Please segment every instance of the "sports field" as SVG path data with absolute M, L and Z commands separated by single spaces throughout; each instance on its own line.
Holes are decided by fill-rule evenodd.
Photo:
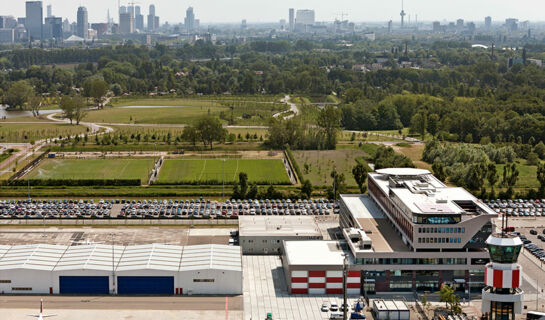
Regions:
M 238 181 L 238 174 L 243 171 L 247 174 L 250 183 L 254 182 L 260 184 L 289 184 L 290 182 L 281 159 L 256 160 L 252 159 L 228 159 L 223 162 L 223 160 L 213 159 L 189 159 L 187 160 L 165 160 L 160 172 L 158 180 L 159 183 L 204 183 L 222 182 L 225 175 L 225 183 Z
M 154 159 L 65 159 L 45 159 L 34 169 L 27 175 L 31 179 L 140 179 L 144 182 L 147 182 L 148 174 L 153 167 L 154 163 Z

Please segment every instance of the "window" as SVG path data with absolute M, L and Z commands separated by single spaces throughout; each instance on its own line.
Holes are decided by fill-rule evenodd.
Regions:
M 0 283 L 11 283 L 11 280 L 0 280 Z
M 267 240 L 262 240 L 263 243 L 267 243 Z
M 193 282 L 209 282 L 207 283 L 215 282 L 215 279 L 193 279 Z
M 12 287 L 11 289 L 14 291 L 32 291 L 32 288 L 30 287 Z

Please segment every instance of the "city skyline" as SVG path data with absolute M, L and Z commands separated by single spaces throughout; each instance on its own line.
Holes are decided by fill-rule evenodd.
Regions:
M 154 4 L 156 8 L 156 15 L 172 24 L 183 23 L 187 7 L 193 7 L 200 19 L 201 23 L 239 23 L 244 18 L 250 23 L 277 22 L 281 19 L 288 19 L 288 9 L 314 9 L 316 14 L 316 21 L 333 21 L 344 13 L 349 20 L 357 22 L 385 22 L 390 20 L 399 21 L 399 13 L 401 9 L 401 0 L 386 0 L 379 3 L 364 2 L 356 4 L 349 0 L 342 0 L 334 2 L 318 2 L 309 0 L 291 1 L 280 0 L 273 3 L 244 0 L 235 0 L 228 2 L 216 0 L 202 0 L 197 3 L 190 1 L 157 0 L 138 3 L 142 10 L 142 14 L 147 15 L 149 5 Z M 426 0 L 409 0 L 404 3 L 407 24 L 410 17 L 412 23 L 418 14 L 418 21 L 454 21 L 459 18 L 480 23 L 484 21 L 484 17 L 491 16 L 493 22 L 503 22 L 507 18 L 517 18 L 521 20 L 545 21 L 541 13 L 545 8 L 545 3 L 535 0 L 522 0 L 523 4 L 505 1 L 481 0 L 477 3 L 469 0 L 461 0 L 454 2 L 441 2 Z M 52 0 L 43 2 L 44 12 L 48 5 L 52 5 L 52 15 L 67 18 L 71 21 L 76 21 L 77 8 L 81 5 L 87 8 L 90 22 L 106 22 L 107 9 L 118 23 L 117 1 L 111 0 L 100 0 L 75 2 L 67 0 Z M 18 4 L 2 10 L 1 15 L 25 16 L 25 2 L 21 0 Z M 120 5 L 129 5 L 122 1 Z

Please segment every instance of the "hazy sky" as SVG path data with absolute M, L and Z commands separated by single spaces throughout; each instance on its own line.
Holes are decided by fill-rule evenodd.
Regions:
M 296 9 L 315 9 L 317 21 L 332 21 L 343 12 L 348 14 L 348 19 L 355 22 L 398 20 L 401 6 L 401 0 L 248 0 L 143 0 L 138 2 L 141 7 L 144 15 L 148 15 L 148 7 L 152 2 L 156 7 L 156 14 L 161 17 L 161 22 L 182 22 L 185 15 L 185 11 L 188 6 L 194 6 L 196 17 L 203 22 L 239 22 L 243 19 L 253 22 L 276 22 L 282 19 L 288 19 L 288 8 L 292 7 Z M 453 20 L 460 18 L 470 21 L 480 22 L 488 15 L 492 16 L 493 21 L 501 21 L 509 17 L 519 18 L 520 20 L 545 21 L 545 1 L 541 0 L 405 0 L 405 11 L 411 15 L 411 21 L 417 14 L 419 21 L 445 20 Z M 70 21 L 75 20 L 77 8 L 80 4 L 88 8 L 90 22 L 101 22 L 106 20 L 106 12 L 109 7 L 112 16 L 117 22 L 117 0 L 43 0 L 45 17 L 47 4 L 53 4 L 53 14 L 57 16 L 68 17 Z M 17 16 L 25 16 L 25 0 L 0 0 L 0 15 L 10 14 Z M 127 5 L 128 1 L 121 1 L 121 5 Z

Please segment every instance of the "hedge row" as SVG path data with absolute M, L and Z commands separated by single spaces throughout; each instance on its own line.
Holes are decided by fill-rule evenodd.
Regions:
M 5 186 L 27 186 L 28 183 L 32 186 L 141 186 L 141 179 L 32 179 L 28 180 L 24 179 L 18 179 L 20 180 L 4 181 L 0 181 L 0 185 Z
M 204 185 L 222 185 L 224 181 L 220 180 L 213 179 L 211 180 L 192 180 L 170 181 L 156 181 L 152 182 L 152 185 L 162 186 L 175 185 L 197 185 L 195 186 Z M 291 185 L 291 183 L 288 179 L 287 181 L 249 181 L 249 185 L 254 183 L 258 185 Z M 225 185 L 234 185 L 235 181 L 225 181 Z
M 285 150 L 290 162 L 294 169 L 299 181 L 300 182 L 302 183 L 304 179 L 304 177 L 299 167 L 297 162 L 296 162 L 294 157 L 290 149 L 287 149 Z

